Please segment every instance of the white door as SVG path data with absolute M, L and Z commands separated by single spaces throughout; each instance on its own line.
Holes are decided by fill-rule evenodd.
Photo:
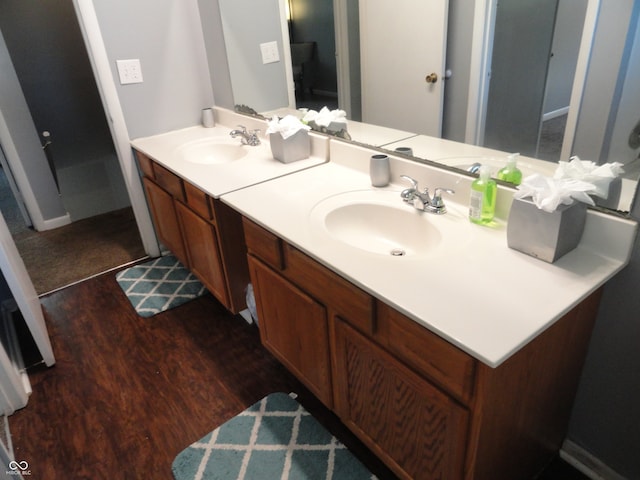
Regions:
M 19 308 L 46 365 L 50 366 L 54 364 L 55 360 L 46 325 L 41 305 L 37 294 L 4 219 L 0 213 L 0 269 Z
M 448 0 L 432 0 L 419 2 L 408 0 L 360 0 L 360 27 L 362 94 L 362 118 L 364 122 L 437 137 L 441 137 L 447 25 Z

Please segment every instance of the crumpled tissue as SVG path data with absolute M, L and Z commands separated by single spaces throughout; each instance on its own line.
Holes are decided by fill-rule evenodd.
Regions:
M 340 124 L 341 128 L 346 128 L 347 119 L 346 118 L 346 111 L 338 109 L 334 110 L 329 110 L 325 105 L 320 111 L 310 110 L 306 113 L 302 120 L 305 123 L 315 122 L 319 126 L 329 128 L 333 124 Z
M 554 212 L 561 205 L 571 205 L 576 200 L 593 206 L 594 202 L 588 193 L 595 188 L 593 184 L 584 181 L 567 178 L 560 179 L 547 177 L 539 174 L 534 174 L 525 178 L 519 186 L 514 194 L 514 198 L 519 199 L 530 197 L 533 203 L 540 209 L 547 212 Z
M 619 174 L 624 173 L 623 164 L 618 162 L 608 163 L 602 165 L 598 165 L 594 162 L 581 160 L 578 156 L 572 156 L 569 162 L 560 161 L 557 169 L 554 175 L 554 179 L 570 179 L 583 181 L 592 184 L 594 188 L 586 193 L 606 199 L 608 198 L 611 182 L 617 178 Z
M 283 139 L 290 138 L 301 130 L 310 130 L 309 126 L 305 124 L 296 117 L 292 115 L 287 115 L 281 119 L 275 116 L 268 122 L 268 127 L 265 133 L 268 134 L 280 133 Z

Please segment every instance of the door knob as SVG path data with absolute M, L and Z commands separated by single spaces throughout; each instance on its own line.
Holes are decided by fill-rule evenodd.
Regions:
M 438 75 L 436 73 L 432 73 L 428 75 L 427 75 L 425 79 L 426 82 L 431 84 L 432 83 L 436 83 L 438 79 Z

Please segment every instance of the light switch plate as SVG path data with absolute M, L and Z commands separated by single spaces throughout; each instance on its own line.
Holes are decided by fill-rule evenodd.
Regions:
M 116 62 L 118 70 L 120 82 L 123 85 L 127 84 L 142 83 L 143 79 L 141 68 L 140 59 L 127 59 L 125 60 L 117 60 Z
M 262 52 L 262 58 L 263 64 L 267 64 L 272 63 L 279 62 L 280 60 L 277 41 L 272 41 L 274 42 L 269 42 L 260 44 L 261 54 Z

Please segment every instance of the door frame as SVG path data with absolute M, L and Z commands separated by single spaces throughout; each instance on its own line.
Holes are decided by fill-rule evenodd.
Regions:
M 477 145 L 483 145 L 488 94 L 491 72 L 491 60 L 493 49 L 493 36 L 495 28 L 496 9 L 498 0 L 476 0 L 473 25 L 470 78 L 469 85 L 469 98 L 467 112 L 465 143 Z M 571 96 L 567 121 L 562 147 L 561 158 L 569 158 L 573 146 L 582 97 L 584 91 L 594 37 L 597 26 L 601 0 L 587 0 L 587 7 Z

